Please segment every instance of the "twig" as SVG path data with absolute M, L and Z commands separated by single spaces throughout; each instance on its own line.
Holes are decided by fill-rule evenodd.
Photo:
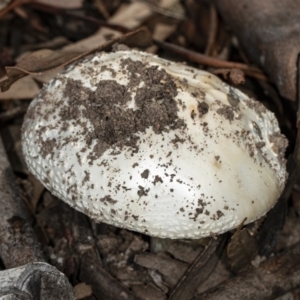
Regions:
M 0 18 L 2 17 L 9 12 L 14 9 L 24 4 L 29 3 L 34 1 L 36 0 L 14 0 L 16 1 L 12 1 L 7 7 L 0 11 Z
M 217 68 L 228 68 L 232 69 L 234 68 L 243 70 L 247 74 L 256 74 L 262 78 L 266 78 L 265 76 L 259 68 L 247 65 L 242 63 L 225 61 L 192 51 L 176 45 L 166 42 L 159 41 L 154 39 L 155 44 L 162 48 L 173 52 L 183 56 L 186 59 L 193 62 Z
M 104 27 L 112 29 L 118 31 L 122 33 L 127 33 L 131 31 L 131 30 L 123 26 L 114 24 L 111 24 L 106 21 L 103 21 L 99 19 L 90 16 L 80 15 L 77 13 L 59 8 L 50 6 L 44 4 L 36 3 L 32 2 L 34 3 L 30 3 L 30 7 L 34 8 L 34 9 L 53 14 L 59 14 L 67 16 L 81 20 L 98 25 Z
M 242 300 L 265 299 L 274 299 L 300 286 L 300 242 L 283 254 L 270 258 L 258 267 L 233 278 L 214 288 L 210 292 L 204 293 L 192 299 L 194 300 L 213 300 L 217 299 L 228 300 L 244 299 Z

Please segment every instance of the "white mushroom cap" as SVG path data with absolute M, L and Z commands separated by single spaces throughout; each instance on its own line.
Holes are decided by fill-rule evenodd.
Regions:
M 24 155 L 30 171 L 54 194 L 76 209 L 96 220 L 159 237 L 178 238 L 197 238 L 220 233 L 233 229 L 246 219 L 246 223 L 256 220 L 272 208 L 283 189 L 286 178 L 285 161 L 283 157 L 287 143 L 285 137 L 281 135 L 274 115 L 258 102 L 253 100 L 238 90 L 227 85 L 212 74 L 180 64 L 167 61 L 150 54 L 133 51 L 120 51 L 113 53 L 101 53 L 70 66 L 67 71 L 50 82 L 31 103 L 23 125 L 22 143 Z

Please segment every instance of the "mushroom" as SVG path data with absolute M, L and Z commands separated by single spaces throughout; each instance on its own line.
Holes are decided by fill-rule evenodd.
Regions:
M 283 189 L 287 177 L 284 155 L 287 144 L 286 138 L 280 133 L 276 117 L 260 103 L 250 98 L 237 89 L 226 84 L 214 75 L 182 64 L 171 62 L 150 54 L 136 51 L 125 50 L 111 53 L 97 53 L 93 57 L 78 61 L 44 87 L 30 105 L 22 129 L 22 144 L 24 156 L 30 171 L 55 195 L 73 207 L 95 220 L 162 238 L 198 238 L 222 233 L 235 228 L 243 222 L 249 223 L 259 218 L 272 208 Z

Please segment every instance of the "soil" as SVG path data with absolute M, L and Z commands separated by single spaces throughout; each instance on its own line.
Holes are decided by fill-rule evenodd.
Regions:
M 178 118 L 177 114 L 178 110 L 176 102 L 174 98 L 177 94 L 177 88 L 171 76 L 167 74 L 165 70 L 154 66 L 150 66 L 139 61 L 134 61 L 130 59 L 123 59 L 122 63 L 122 67 L 130 72 L 130 77 L 129 84 L 125 86 L 118 83 L 114 80 L 102 80 L 98 82 L 95 92 L 83 86 L 82 82 L 69 78 L 65 80 L 66 87 L 64 91 L 64 97 L 69 99 L 69 106 L 63 106 L 60 111 L 60 116 L 66 124 L 66 128 L 70 120 L 78 120 L 78 106 L 83 107 L 82 114 L 86 118 L 93 124 L 93 131 L 87 134 L 87 145 L 90 145 L 95 139 L 97 143 L 92 154 L 94 158 L 100 157 L 104 151 L 112 146 L 116 146 L 120 149 L 125 146 L 136 148 L 137 140 L 135 133 L 143 132 L 152 125 L 154 132 L 158 134 L 165 130 L 178 128 L 184 126 L 183 121 Z M 134 93 L 134 99 L 137 107 L 134 109 L 123 108 L 131 98 Z M 51 153 L 51 147 L 44 146 L 44 151 L 48 149 Z M 143 87 L 138 87 L 143 83 Z

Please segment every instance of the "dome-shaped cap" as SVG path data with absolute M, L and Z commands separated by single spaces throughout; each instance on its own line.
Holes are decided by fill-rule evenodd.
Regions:
M 284 154 L 287 143 L 285 137 L 280 132 L 277 120 L 263 105 L 224 83 L 214 75 L 185 65 L 167 61 L 150 54 L 134 51 L 120 51 L 113 53 L 101 53 L 73 65 L 43 88 L 30 105 L 23 126 L 22 142 L 25 159 L 31 172 L 54 194 L 76 209 L 96 220 L 159 237 L 180 238 L 196 238 L 224 232 L 234 228 L 246 219 L 246 223 L 256 220 L 272 208 L 284 187 L 286 176 Z

